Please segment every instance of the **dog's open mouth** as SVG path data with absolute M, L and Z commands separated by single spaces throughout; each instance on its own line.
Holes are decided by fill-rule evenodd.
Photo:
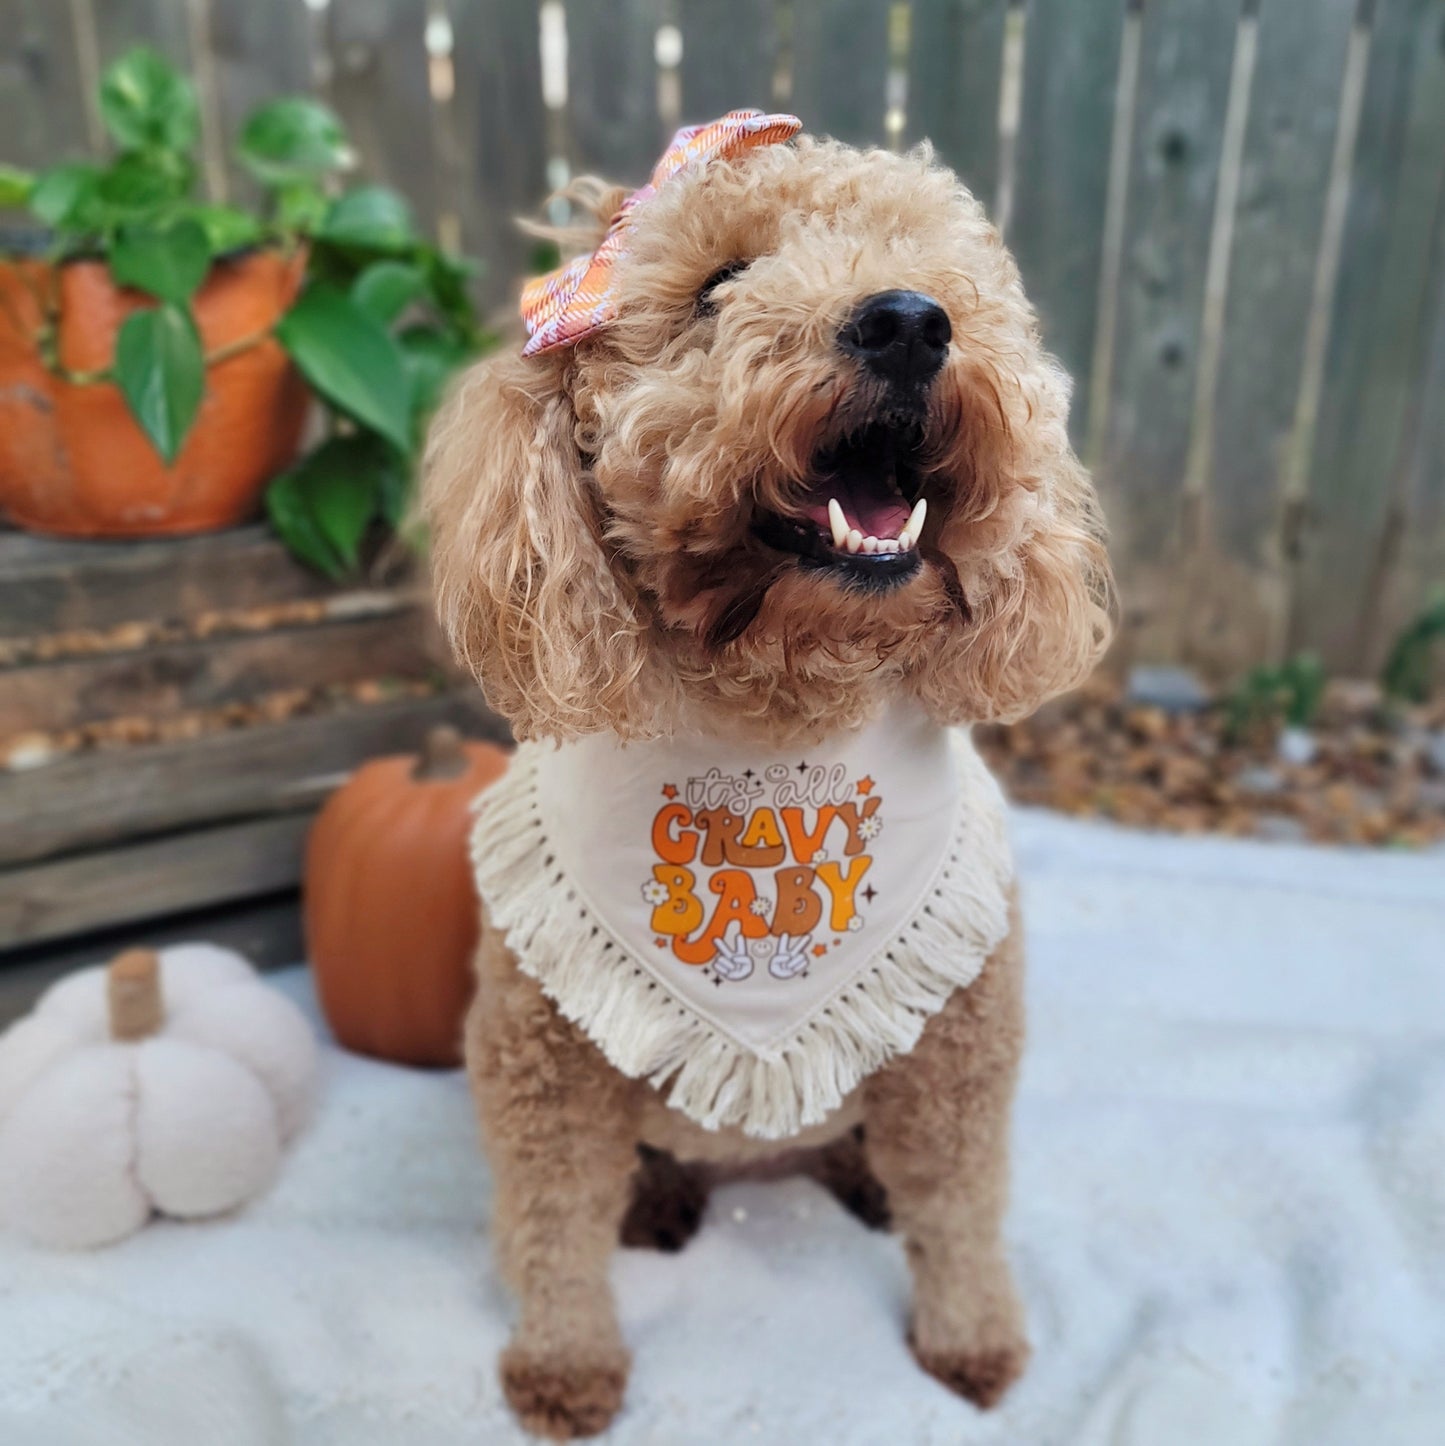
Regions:
M 921 436 L 877 423 L 818 454 L 810 486 L 789 512 L 763 512 L 754 523 L 754 533 L 772 548 L 797 555 L 805 564 L 835 570 L 850 580 L 882 587 L 909 580 L 920 568 L 919 540 L 928 508 L 919 494 L 923 482 L 916 464 Z

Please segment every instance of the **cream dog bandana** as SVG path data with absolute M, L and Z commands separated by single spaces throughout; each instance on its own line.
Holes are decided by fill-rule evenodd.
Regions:
M 965 735 L 933 725 L 916 708 L 899 706 L 865 728 L 780 754 L 700 736 L 624 745 L 608 733 L 561 746 L 522 744 L 506 776 L 478 799 L 472 851 L 479 892 L 525 972 L 594 1040 L 615 1068 L 667 1089 L 669 1103 L 708 1128 L 738 1124 L 747 1134 L 777 1138 L 824 1119 L 867 1074 L 915 1043 L 926 1021 L 956 989 L 971 982 L 1006 932 L 1011 867 L 999 791 Z

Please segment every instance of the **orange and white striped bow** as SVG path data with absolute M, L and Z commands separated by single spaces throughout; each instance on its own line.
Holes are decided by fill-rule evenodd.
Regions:
M 648 184 L 629 195 L 622 203 L 595 252 L 577 258 L 556 270 L 527 282 L 521 296 L 521 311 L 529 336 L 522 355 L 530 356 L 574 344 L 616 320 L 619 310 L 614 273 L 617 260 L 624 250 L 633 213 L 684 168 L 716 159 L 730 159 L 757 147 L 788 141 L 802 129 L 801 122 L 793 116 L 749 109 L 733 111 L 712 123 L 680 129 L 657 164 Z

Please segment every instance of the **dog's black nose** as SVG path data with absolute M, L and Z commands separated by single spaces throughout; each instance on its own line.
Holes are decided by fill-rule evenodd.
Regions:
M 951 323 L 945 310 L 929 296 L 910 290 L 889 290 L 865 298 L 841 330 L 838 341 L 843 350 L 859 358 L 877 376 L 897 386 L 916 386 L 931 380 L 942 367 L 952 335 Z

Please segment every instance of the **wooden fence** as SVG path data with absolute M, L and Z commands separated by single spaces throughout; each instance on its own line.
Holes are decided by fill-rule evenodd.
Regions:
M 428 226 L 487 261 L 486 299 L 501 306 L 527 253 L 510 220 L 579 170 L 641 180 L 672 126 L 743 104 L 791 107 L 813 131 L 896 147 L 927 136 L 990 206 L 1018 255 L 1050 343 L 1078 380 L 1073 428 L 1109 506 L 1135 655 L 1182 656 L 1222 669 L 1312 646 L 1337 667 L 1369 667 L 1445 573 L 1445 0 L 570 0 L 0 0 L 0 151 L 14 163 L 38 165 L 97 145 L 94 75 L 118 51 L 144 38 L 190 69 L 204 97 L 206 183 L 217 197 L 245 189 L 225 145 L 247 108 L 277 92 L 315 89 L 346 118 L 369 172 L 403 188 Z

